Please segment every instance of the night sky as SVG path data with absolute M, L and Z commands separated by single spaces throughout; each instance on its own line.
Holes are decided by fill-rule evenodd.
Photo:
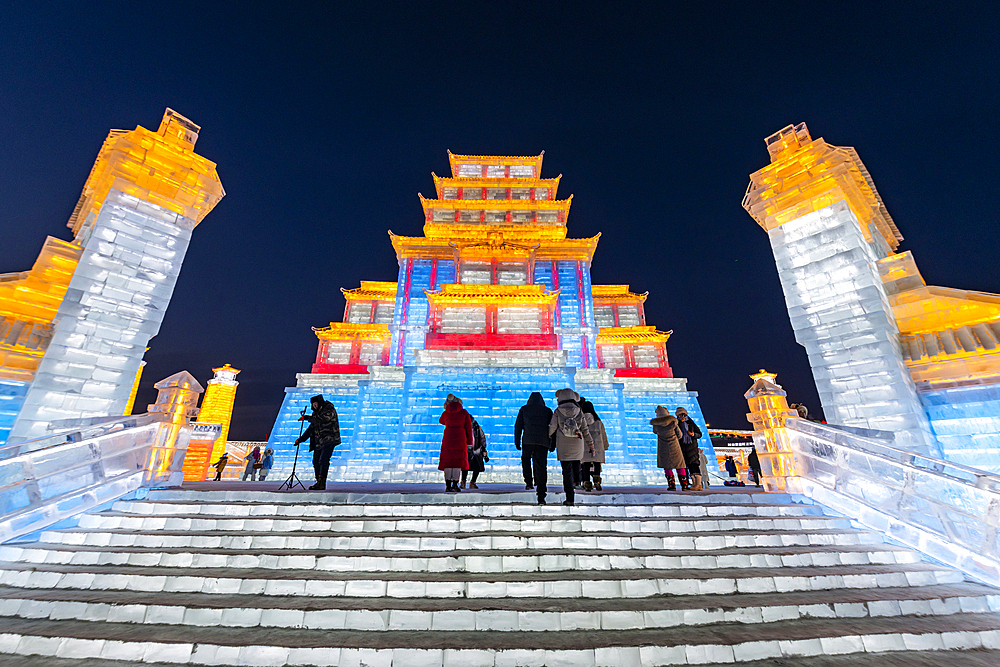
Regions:
M 650 3 L 641 9 L 620 3 L 353 3 L 260 4 L 248 3 L 63 3 L 7 3 L 0 11 L 0 197 L 2 202 L 0 272 L 29 270 L 47 234 L 69 240 L 66 223 L 108 129 L 156 128 L 167 105 L 203 126 L 196 152 L 215 162 L 228 195 L 196 230 L 163 327 L 151 343 L 136 410 L 155 399 L 152 383 L 184 368 L 204 382 L 224 362 L 241 369 L 231 439 L 263 439 L 270 430 L 286 388 L 311 367 L 318 342 L 309 327 L 342 320 L 341 287 L 357 287 L 361 279 L 396 280 L 397 263 L 386 232 L 420 236 L 423 221 L 417 193 L 434 196 L 430 172 L 449 174 L 447 148 L 458 154 L 545 155 L 542 176 L 562 175 L 559 198 L 575 195 L 569 219 L 570 237 L 602 236 L 592 267 L 593 283 L 624 283 L 648 293 L 647 322 L 674 332 L 667 349 L 675 375 L 688 378 L 712 427 L 747 428 L 743 395 L 760 366 L 776 373 L 792 401 L 803 401 L 816 413 L 820 407 L 804 351 L 794 341 L 766 235 L 740 206 L 750 173 L 768 163 L 763 138 L 791 123 L 806 121 L 814 137 L 857 148 L 928 283 L 1000 293 L 997 154 L 1000 70 L 998 3 L 840 3 L 802 3 L 765 10 L 755 3 Z

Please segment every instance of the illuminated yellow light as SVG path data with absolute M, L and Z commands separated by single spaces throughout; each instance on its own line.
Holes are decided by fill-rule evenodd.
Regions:
M 388 324 L 359 323 L 331 322 L 328 327 L 313 330 L 319 340 L 347 340 L 386 341 L 390 339 L 391 335 Z
M 805 123 L 789 126 L 766 139 L 771 157 L 771 164 L 752 174 L 743 206 L 763 229 L 768 231 L 797 218 L 840 201 L 845 201 L 853 211 L 867 240 L 872 241 L 870 225 L 874 226 L 890 248 L 895 249 L 903 238 L 886 209 L 864 165 L 853 148 L 831 146 L 821 139 L 812 140 Z
M 640 294 L 630 292 L 629 285 L 592 285 L 592 295 L 594 299 L 595 305 L 599 302 L 634 301 L 644 303 L 648 297 L 648 292 Z
M 212 448 L 210 456 L 215 461 L 225 450 L 225 446 L 227 442 L 238 383 L 235 378 L 241 371 L 232 367 L 228 363 L 221 367 L 212 369 L 216 376 L 207 382 L 207 386 L 198 416 L 197 423 L 217 423 L 222 425 L 222 431 Z M 200 466 L 200 462 L 195 462 Z
M 360 288 L 349 289 L 341 288 L 341 292 L 348 301 L 353 300 L 395 300 L 397 288 L 397 282 L 379 281 L 370 281 L 362 280 Z
M 501 231 L 506 242 L 523 246 L 539 246 L 535 251 L 535 259 L 539 261 L 592 261 L 601 234 L 585 239 L 565 239 L 566 227 L 552 226 L 541 233 L 537 225 L 529 230 L 517 225 L 498 225 L 493 223 L 470 225 L 425 225 L 425 237 L 407 237 L 389 233 L 398 260 L 413 258 L 434 259 L 454 259 L 456 246 L 488 242 L 490 235 Z M 452 229 L 450 233 L 428 233 L 428 226 Z M 561 235 L 547 233 L 561 230 Z
M 432 306 L 457 305 L 511 304 L 526 305 L 554 305 L 561 290 L 548 292 L 543 285 L 462 285 L 444 284 L 440 292 L 424 291 Z
M 635 326 L 633 327 L 603 327 L 599 329 L 599 334 L 596 341 L 598 345 L 605 344 L 646 343 L 667 343 L 673 331 L 664 332 L 656 330 L 654 326 Z
M 139 386 L 141 377 L 146 363 L 145 361 L 141 361 L 136 373 L 134 380 L 123 416 L 131 415 L 133 409 Z
M 448 187 L 459 188 L 495 188 L 502 187 L 516 189 L 548 188 L 552 201 L 556 198 L 561 175 L 555 178 L 513 178 L 465 177 L 461 178 L 451 177 L 440 177 L 432 172 L 433 178 L 438 199 L 443 199 L 444 189 Z M 487 200 L 496 202 L 507 201 L 525 201 L 523 200 L 505 200 Z
M 537 156 L 491 156 L 461 155 L 453 154 L 449 149 L 448 154 L 453 176 L 458 178 L 458 167 L 461 165 L 468 165 L 472 164 L 498 166 L 499 165 L 529 165 L 533 167 L 535 176 L 541 173 L 544 150 Z

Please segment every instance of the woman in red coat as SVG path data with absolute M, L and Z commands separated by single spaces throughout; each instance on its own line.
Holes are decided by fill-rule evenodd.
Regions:
M 461 400 L 453 395 L 449 394 L 446 400 L 444 412 L 439 420 L 445 427 L 442 441 L 439 468 L 444 471 L 446 486 L 446 492 L 459 492 L 459 479 L 463 470 L 468 470 L 468 458 L 467 453 L 474 443 L 474 439 L 471 415 L 463 409 Z

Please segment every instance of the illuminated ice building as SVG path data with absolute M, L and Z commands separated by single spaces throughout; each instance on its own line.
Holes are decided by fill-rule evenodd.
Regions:
M 902 238 L 856 151 L 811 138 L 805 123 L 785 128 L 766 139 L 771 163 L 753 174 L 743 205 L 769 236 L 796 339 L 807 351 L 826 419 L 832 424 L 885 432 L 897 447 L 999 473 L 1000 469 L 1000 295 L 926 285 L 910 252 L 897 251 Z
M 520 453 L 513 447 L 513 426 L 517 412 L 532 391 L 540 391 L 553 408 L 555 390 L 571 386 L 594 403 L 605 424 L 611 444 L 604 475 L 606 483 L 661 483 L 663 474 L 655 467 L 656 441 L 648 423 L 657 405 L 686 408 L 705 434 L 701 442 L 713 466 L 715 459 L 695 392 L 687 391 L 686 379 L 673 377 L 665 347 L 670 334 L 646 325 L 643 307 L 646 295 L 631 293 L 627 285 L 591 286 L 590 266 L 599 238 L 568 238 L 567 221 L 572 198 L 557 199 L 559 178 L 540 178 L 542 157 L 469 156 L 449 154 L 452 177 L 433 176 L 437 198 L 421 199 L 424 215 L 423 237 L 389 234 L 399 262 L 398 282 L 363 281 L 358 289 L 342 290 L 346 300 L 344 321 L 315 331 L 319 350 L 311 372 L 297 375 L 297 385 L 288 389 L 268 443 L 276 452 L 276 473 L 289 470 L 301 424 L 297 419 L 312 395 L 321 393 L 338 408 L 343 442 L 331 460 L 330 480 L 436 480 L 442 427 L 438 422 L 446 395 L 457 394 L 488 435 L 491 460 L 485 481 L 520 481 Z

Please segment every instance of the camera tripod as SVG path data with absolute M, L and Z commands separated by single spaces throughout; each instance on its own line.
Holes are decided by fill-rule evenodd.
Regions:
M 306 488 L 296 475 L 296 469 L 299 452 L 300 444 L 297 438 L 295 446 L 296 450 L 291 473 L 287 479 L 279 486 L 278 491 L 292 491 L 296 486 L 300 486 L 304 491 Z M 301 437 L 304 426 L 304 421 L 300 421 L 300 433 L 299 437 Z M 303 409 L 301 415 L 305 416 L 305 409 Z

